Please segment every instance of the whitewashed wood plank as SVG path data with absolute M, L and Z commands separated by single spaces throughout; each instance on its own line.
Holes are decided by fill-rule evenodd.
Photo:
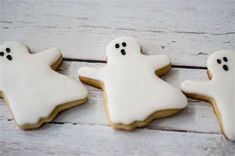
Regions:
M 171 0 L 145 1 L 96 1 L 36 1 L 2 1 L 0 7 L 0 35 L 1 33 L 0 43 L 9 40 L 19 40 L 26 43 L 35 51 L 39 51 L 51 47 L 57 47 L 61 48 L 65 57 L 98 60 L 105 60 L 105 48 L 108 42 L 114 38 L 123 35 L 131 35 L 137 38 L 143 46 L 145 54 L 156 54 L 165 53 L 171 56 L 173 64 L 182 65 L 205 66 L 206 58 L 213 52 L 225 48 L 235 48 L 235 16 L 234 1 L 211 1 L 213 0 L 202 1 L 190 0 L 192 1 L 183 0 L 169 1 Z
M 12 122 L 4 122 L 0 130 L 0 155 L 17 155 L 21 156 L 30 155 L 91 155 L 162 155 L 180 155 L 178 156 L 187 155 L 197 156 L 212 155 L 226 155 L 230 156 L 235 154 L 235 144 L 225 139 L 222 135 L 214 134 L 209 134 L 187 133 L 162 131 L 145 129 L 141 129 L 133 132 L 119 131 L 114 130 L 106 126 L 98 125 L 79 125 L 65 124 L 61 125 L 57 124 L 53 124 L 47 125 L 38 130 L 28 131 L 24 131 L 18 130 Z
M 48 28 L 53 28 L 59 25 L 63 24 L 63 26 L 71 27 L 84 26 L 119 29 L 125 29 L 157 31 L 167 31 L 201 33 L 199 34 L 208 33 L 215 34 L 234 33 L 233 23 L 235 25 L 234 16 L 234 0 L 172 0 L 131 0 L 127 1 L 123 0 L 118 1 L 112 0 L 106 1 L 92 0 L 88 1 L 80 0 L 35 1 L 29 0 L 13 0 L 9 1 L 5 0 L 1 0 L 1 10 L 3 23 L 5 21 L 15 23 L 19 22 L 22 23 L 27 23 L 29 26 L 38 24 L 38 28 L 48 26 Z M 76 22 L 77 26 L 72 24 Z
M 170 130 L 183 131 L 188 131 L 204 133 L 221 133 L 215 114 L 212 108 L 209 103 L 197 101 L 190 99 L 189 106 L 184 110 L 180 113 L 174 116 L 165 119 L 157 120 L 147 127 L 151 129 Z M 58 116 L 53 122 L 66 123 L 98 125 L 108 125 L 104 110 L 103 101 L 102 91 L 89 86 L 87 86 L 89 90 L 89 101 L 85 104 L 66 111 Z M 173 68 L 168 74 L 162 78 L 176 87 L 179 88 L 180 84 L 183 80 L 190 79 L 204 80 L 207 79 L 206 70 L 184 69 Z M 69 76 L 75 79 L 77 79 L 76 71 L 82 66 L 103 66 L 104 64 L 93 63 L 77 62 L 70 62 L 64 61 L 62 65 L 59 70 L 60 72 Z M 12 116 L 6 105 L 0 102 L 0 120 L 13 120 Z

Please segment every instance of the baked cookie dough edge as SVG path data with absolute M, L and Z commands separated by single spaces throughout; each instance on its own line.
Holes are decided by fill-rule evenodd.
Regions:
M 228 139 L 228 138 L 224 132 L 222 124 L 221 114 L 214 99 L 208 96 L 205 96 L 197 94 L 190 93 L 182 91 L 187 97 L 193 98 L 198 100 L 202 100 L 203 101 L 208 102 L 212 105 L 213 109 L 213 110 L 215 113 L 217 117 L 217 119 L 219 123 L 220 128 L 225 137 Z M 212 75 L 210 71 L 208 69 L 207 71 L 207 75 L 209 79 L 210 80 L 211 80 L 213 76 Z
M 88 100 L 87 96 L 86 98 L 69 102 L 67 103 L 61 104 L 56 107 L 49 116 L 42 118 L 40 118 L 38 122 L 34 124 L 28 124 L 20 125 L 16 123 L 20 129 L 25 130 L 30 130 L 39 128 L 45 124 L 46 123 L 50 122 L 56 118 L 61 112 L 73 107 L 80 105 L 84 103 Z M 60 66 L 63 60 L 63 58 L 62 53 L 61 55 L 57 61 L 50 67 L 54 70 L 55 70 Z M 11 110 L 9 106 L 9 103 L 6 97 L 3 92 L 4 91 L 0 91 L 0 98 L 3 98 L 4 101 L 8 106 L 10 110 L 13 117 L 14 117 L 14 115 Z
M 144 120 L 136 121 L 133 122 L 129 124 L 116 123 L 112 123 L 109 116 L 107 98 L 105 90 L 104 82 L 96 80 L 90 78 L 79 76 L 80 80 L 84 83 L 92 86 L 96 88 L 101 89 L 103 90 L 104 104 L 104 108 L 108 121 L 112 128 L 116 129 L 125 130 L 129 131 L 134 130 L 137 128 L 143 127 L 149 124 L 150 123 L 154 120 L 166 117 L 171 116 L 180 112 L 183 108 L 181 109 L 171 109 L 156 111 L 151 114 L 146 118 Z M 157 76 L 161 76 L 165 74 L 170 71 L 171 65 L 171 64 L 168 65 L 160 69 L 155 71 L 155 73 Z

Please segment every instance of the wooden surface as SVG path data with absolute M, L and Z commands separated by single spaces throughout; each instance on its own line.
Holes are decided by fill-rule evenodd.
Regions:
M 105 1 L 84 0 L 80 1 L 74 0 L 43 1 L 0 0 L 0 43 L 9 40 L 16 40 L 26 43 L 35 53 L 51 47 L 61 48 L 65 59 L 58 71 L 77 80 L 76 71 L 82 66 L 103 66 L 105 61 L 105 48 L 108 42 L 121 35 L 130 35 L 135 37 L 140 41 L 145 54 L 167 54 L 171 56 L 173 67 L 171 72 L 161 78 L 178 88 L 181 82 L 188 79 L 206 80 L 206 58 L 214 51 L 226 48 L 235 48 L 235 0 L 139 0 L 117 1 L 113 0 Z M 103 99 L 101 90 L 88 86 L 89 92 L 89 101 L 85 104 L 63 112 L 52 122 L 37 130 L 23 131 L 18 128 L 6 104 L 0 100 L 0 155 L 76 155 L 180 155 L 201 155 L 235 155 L 235 143 L 226 140 L 221 133 L 215 114 L 210 104 L 196 100 L 190 99 L 188 107 L 180 113 L 171 117 L 155 121 L 146 127 L 132 132 L 121 131 L 110 128 L 107 122 L 103 107 Z

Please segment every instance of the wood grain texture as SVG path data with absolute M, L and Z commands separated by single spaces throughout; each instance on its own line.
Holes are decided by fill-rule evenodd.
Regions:
M 96 0 L 43 0 L 39 1 L 25 0 L 0 0 L 0 43 L 10 40 L 18 40 L 29 46 L 35 53 L 53 47 L 61 48 L 65 60 L 57 71 L 78 80 L 76 72 L 81 66 L 104 66 L 105 64 L 96 62 L 105 62 L 105 48 L 109 41 L 121 35 L 131 35 L 139 40 L 145 54 L 167 54 L 171 57 L 174 68 L 162 78 L 174 86 L 179 88 L 181 82 L 187 79 L 207 80 L 206 65 L 206 59 L 214 51 L 226 48 L 235 48 L 235 0 L 121 0 L 117 1 L 113 0 L 104 1 Z M 89 92 L 89 99 L 86 104 L 68 110 L 62 113 L 51 123 L 44 125 L 41 129 L 29 131 L 23 131 L 18 128 L 6 104 L 0 99 L 0 156 L 20 155 L 24 156 L 31 155 L 140 155 L 193 155 L 198 156 L 211 155 L 228 156 L 235 155 L 235 143 L 226 140 L 222 134 L 212 106 L 208 103 L 190 99 L 188 107 L 178 114 L 168 118 L 156 120 L 144 128 L 131 132 L 113 130 L 108 124 L 104 110 L 102 91 L 87 85 Z
M 1 33 L 0 43 L 9 40 L 19 40 L 27 44 L 35 51 L 39 51 L 51 47 L 57 47 L 61 48 L 65 57 L 96 60 L 105 60 L 105 48 L 109 41 L 121 35 L 131 35 L 137 38 L 140 42 L 146 54 L 160 54 L 165 53 L 171 56 L 173 64 L 178 65 L 205 66 L 207 56 L 217 50 L 235 47 L 235 0 L 222 1 L 218 0 L 173 0 L 149 0 L 145 1 L 141 0 L 115 1 L 116 0 L 104 1 L 78 1 L 74 0 L 42 1 L 19 0 L 16 5 L 15 1 L 1 0 L 0 11 L 0 35 Z
M 235 146 L 233 143 L 226 141 L 222 135 L 189 133 L 173 132 L 162 131 L 146 129 L 141 129 L 133 132 L 119 131 L 114 130 L 109 127 L 100 125 L 88 125 L 80 124 L 76 125 L 66 124 L 61 125 L 57 124 L 50 124 L 38 130 L 32 131 L 19 131 L 15 126 L 13 122 L 0 121 L 4 125 L 1 130 L 0 140 L 5 140 L 0 142 L 0 155 L 32 155 L 36 156 L 47 155 L 105 155 L 109 156 L 112 155 L 176 155 L 180 156 L 185 155 L 190 155 L 194 156 L 203 155 L 233 155 L 235 152 Z

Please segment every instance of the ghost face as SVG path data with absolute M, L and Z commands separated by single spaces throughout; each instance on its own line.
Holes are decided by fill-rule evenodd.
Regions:
M 109 43 L 106 49 L 106 54 L 109 61 L 123 59 L 124 57 L 128 57 L 136 55 L 140 55 L 140 46 L 139 44 L 134 38 L 130 37 L 120 37 L 114 40 Z
M 126 48 L 126 42 L 121 42 L 123 43 L 116 43 L 115 46 L 116 49 L 122 48 L 121 49 L 120 51 L 122 55 L 126 55 L 125 46 Z M 121 48 L 120 46 L 121 44 Z
M 0 61 L 3 62 L 9 62 L 9 63 L 14 61 L 16 59 L 23 57 L 28 54 L 28 49 L 25 45 L 15 42 L 5 42 L 4 44 L 0 45 Z
M 230 74 L 234 74 L 235 62 L 235 52 L 228 50 L 224 50 L 216 52 L 214 54 L 210 56 L 207 62 L 208 66 L 208 70 L 211 72 L 212 76 L 221 76 L 225 77 L 228 76 L 228 77 L 233 75 Z
M 12 61 L 13 58 L 11 54 L 11 49 L 7 47 L 5 48 L 6 49 L 2 48 L 0 53 L 0 57 L 2 57 L 8 60 L 8 61 Z

